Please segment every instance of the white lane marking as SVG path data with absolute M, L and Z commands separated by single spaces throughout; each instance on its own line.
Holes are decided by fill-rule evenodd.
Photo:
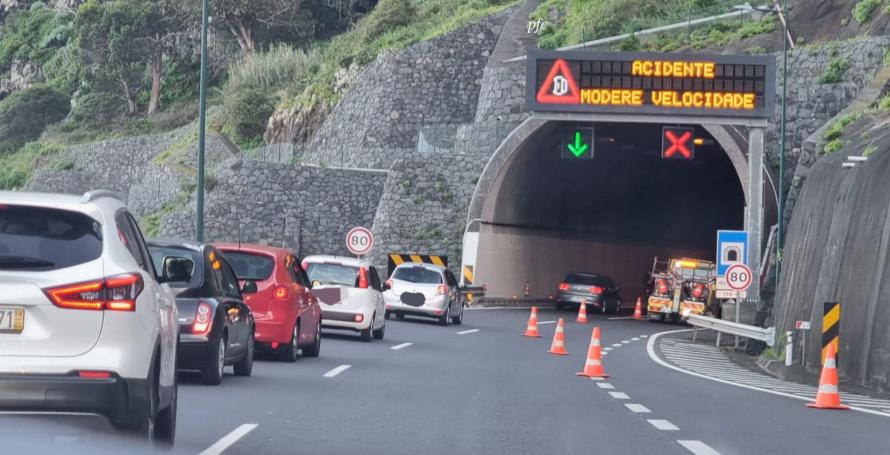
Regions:
M 394 350 L 400 350 L 402 349 L 410 346 L 414 344 L 409 342 L 408 342 L 393 346 L 389 349 Z
M 612 347 L 620 347 L 623 345 L 620 343 L 616 343 L 612 344 Z
M 610 347 L 606 347 L 602 349 L 604 350 L 602 351 L 606 352 L 610 351 L 614 348 Z
M 609 352 L 608 352 L 602 352 L 602 354 L 600 355 L 605 356 L 609 354 Z
M 220 455 L 228 448 L 257 427 L 257 424 L 243 424 L 219 440 L 198 455 Z
M 662 366 L 688 375 L 729 385 L 770 394 L 781 396 L 807 402 L 813 401 L 813 398 L 804 397 L 777 391 L 712 377 L 687 370 L 670 364 L 661 359 L 655 352 L 655 346 L 657 341 L 661 336 L 671 334 L 687 332 L 691 332 L 693 329 L 682 329 L 670 331 L 660 332 L 652 335 L 647 342 L 647 353 L 651 360 Z M 890 409 L 887 413 L 850 405 L 851 410 L 884 417 L 890 417 Z
M 709 446 L 701 441 L 695 440 L 678 440 L 677 442 L 682 446 L 688 450 L 695 455 L 720 455 L 720 453 L 713 449 Z
M 648 335 L 642 335 L 639 337 L 643 338 L 647 338 L 650 336 Z
M 651 411 L 647 408 L 641 404 L 636 404 L 628 403 L 624 405 L 630 410 L 635 413 L 651 413 Z
M 614 389 L 614 387 L 612 384 L 605 382 L 599 382 L 601 383 L 597 383 L 597 386 L 602 389 Z
M 621 344 L 625 345 L 630 343 L 630 341 L 628 340 L 623 340 L 622 339 Z
M 648 419 L 647 421 L 658 430 L 667 431 L 676 431 L 680 429 L 670 422 L 666 420 L 660 419 Z
M 458 335 L 462 335 L 474 333 L 481 331 L 478 329 L 469 329 L 471 330 L 467 330 L 456 332 Z
M 626 393 L 620 392 L 609 392 L 609 393 L 612 397 L 616 399 L 623 400 L 630 399 L 630 398 Z
M 331 378 L 335 377 L 344 371 L 350 368 L 352 366 L 350 365 L 341 365 L 337 367 L 324 374 L 323 376 L 327 378 Z
M 603 381 L 604 379 L 605 378 L 595 377 L 591 377 L 589 378 L 593 381 Z
M 552 320 L 550 321 L 542 321 L 538 322 L 538 325 L 553 324 L 557 323 L 557 321 Z
M 622 320 L 633 319 L 632 315 L 631 317 L 612 317 L 606 318 L 609 320 Z
M 632 337 L 631 340 L 634 341 L 638 341 L 641 339 L 638 337 Z

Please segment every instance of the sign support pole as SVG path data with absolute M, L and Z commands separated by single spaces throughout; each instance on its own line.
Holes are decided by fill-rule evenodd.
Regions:
M 748 214 L 746 226 L 749 237 L 749 244 L 748 261 L 753 272 L 752 280 L 748 295 L 748 299 L 755 302 L 760 302 L 761 272 L 760 268 L 762 256 L 763 193 L 764 128 L 752 126 L 749 130 L 749 148 L 748 153 L 749 175 L 749 187 Z

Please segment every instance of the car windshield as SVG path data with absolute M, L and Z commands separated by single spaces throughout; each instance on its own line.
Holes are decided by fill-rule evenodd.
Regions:
M 170 287 L 181 288 L 197 288 L 201 286 L 203 282 L 203 267 L 199 266 L 203 263 L 200 252 L 190 249 L 182 247 L 160 246 L 149 244 L 148 247 L 151 258 L 155 268 L 159 274 L 163 273 L 163 259 L 166 257 L 184 257 L 192 260 L 195 265 L 188 281 L 182 282 L 170 283 Z
M 307 272 L 310 282 L 319 282 L 323 284 L 341 285 L 350 287 L 355 286 L 359 268 L 338 263 L 309 263 Z
M 605 276 L 592 274 L 571 273 L 567 275 L 564 281 L 569 284 L 584 285 L 599 286 L 608 288 L 612 287 L 612 283 L 611 279 Z
M 54 270 L 82 264 L 100 258 L 103 248 L 100 223 L 86 215 L 76 212 L 55 209 L 17 206 L 0 206 L 0 270 Z
M 393 278 L 402 281 L 423 284 L 438 284 L 442 283 L 442 277 L 439 272 L 422 267 L 404 267 L 402 268 L 398 268 L 394 271 Z
M 226 258 L 234 270 L 236 277 L 240 280 L 262 281 L 268 279 L 272 274 L 274 267 L 274 261 L 273 257 L 261 254 L 250 253 L 234 251 L 225 251 L 224 253 Z

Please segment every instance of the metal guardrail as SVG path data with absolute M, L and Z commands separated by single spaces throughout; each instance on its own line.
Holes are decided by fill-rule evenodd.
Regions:
M 775 327 L 764 328 L 737 323 L 705 316 L 695 315 L 688 315 L 687 322 L 694 326 L 693 337 L 694 341 L 699 329 L 709 329 L 718 332 L 717 345 L 720 345 L 720 335 L 723 333 L 765 342 L 768 346 L 773 347 L 775 343 Z

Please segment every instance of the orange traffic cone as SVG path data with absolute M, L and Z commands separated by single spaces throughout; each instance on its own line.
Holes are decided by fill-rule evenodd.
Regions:
M 527 329 L 523 335 L 527 337 L 541 337 L 541 336 L 538 330 L 537 321 L 537 307 L 533 306 L 531 312 L 527 325 Z
M 549 349 L 548 353 L 558 355 L 568 355 L 568 354 L 565 348 L 565 343 L 564 322 L 563 318 L 559 318 L 558 322 L 550 350 Z
M 835 409 L 842 410 L 850 408 L 840 403 L 840 397 L 838 389 L 838 378 L 836 366 L 836 355 L 834 343 L 829 345 L 827 354 L 821 375 L 820 382 L 815 403 L 807 403 L 806 406 L 811 408 L 826 409 Z
M 641 320 L 644 319 L 642 312 L 642 308 L 641 299 L 639 296 L 636 301 L 635 309 L 633 315 L 633 319 Z
M 586 304 L 586 300 L 582 300 L 576 320 L 577 323 L 586 324 L 588 323 Z
M 581 372 L 575 373 L 578 376 L 604 378 L 609 377 L 604 371 L 602 363 L 602 356 L 600 334 L 600 327 L 594 327 L 585 365 Z

